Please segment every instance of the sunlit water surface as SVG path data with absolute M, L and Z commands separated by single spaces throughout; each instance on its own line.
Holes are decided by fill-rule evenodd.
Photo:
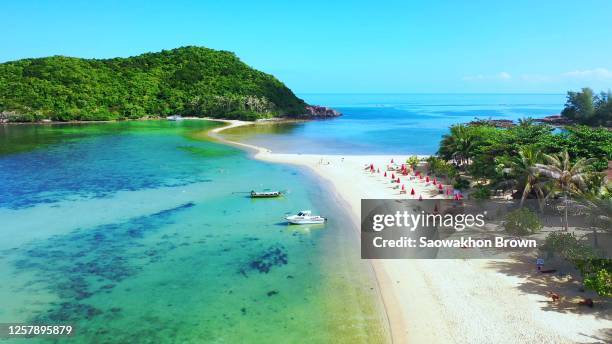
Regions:
M 565 96 L 561 94 L 305 94 L 300 96 L 308 102 L 332 107 L 342 112 L 343 116 L 335 119 L 300 123 L 289 123 L 251 127 L 239 127 L 225 132 L 228 138 L 268 148 L 276 152 L 320 154 L 434 154 L 438 149 L 439 141 L 452 124 L 469 122 L 476 118 L 485 119 L 505 119 L 516 120 L 527 117 L 538 118 L 559 113 L 563 107 Z

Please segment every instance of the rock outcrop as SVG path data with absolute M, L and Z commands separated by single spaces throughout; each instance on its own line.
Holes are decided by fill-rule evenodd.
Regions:
M 303 117 L 310 118 L 332 118 L 341 116 L 342 114 L 336 110 L 333 109 L 328 107 L 313 105 L 307 105 L 306 108 L 307 113 L 303 115 Z
M 478 119 L 478 118 L 468 123 L 468 125 L 473 126 L 483 126 L 483 125 L 496 127 L 497 128 L 509 128 L 515 125 L 513 121 L 512 120 L 498 119 Z
M 540 123 L 549 124 L 554 126 L 558 126 L 569 125 L 573 124 L 573 121 L 567 118 L 560 115 L 552 115 L 540 119 L 536 119 L 535 121 Z

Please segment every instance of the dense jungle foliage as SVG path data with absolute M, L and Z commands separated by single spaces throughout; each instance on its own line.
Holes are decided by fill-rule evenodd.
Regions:
M 60 121 L 77 120 L 102 120 L 133 119 L 151 116 L 184 115 L 239 118 L 250 119 L 274 116 L 288 116 L 304 114 L 306 104 L 281 82 L 272 76 L 254 69 L 242 62 L 231 52 L 190 46 L 125 58 L 99 59 L 87 59 L 59 56 L 24 59 L 0 64 L 0 113 L 11 121 L 33 121 L 48 119 Z

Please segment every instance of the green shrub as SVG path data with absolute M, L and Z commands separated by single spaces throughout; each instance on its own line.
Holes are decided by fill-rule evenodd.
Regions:
M 265 118 L 269 118 L 270 116 L 269 114 L 265 113 L 260 113 L 252 111 L 241 110 L 238 110 L 227 113 L 224 117 L 225 117 L 229 119 L 236 119 L 246 121 L 254 121 L 258 119 Z
M 457 179 L 454 184 L 453 182 L 453 187 L 456 189 L 465 189 L 469 188 L 470 184 L 471 183 L 467 180 L 461 178 L 457 178 Z
M 520 208 L 510 212 L 505 216 L 504 225 L 505 230 L 509 233 L 513 235 L 527 235 L 532 234 L 537 232 L 542 229 L 542 224 L 540 220 L 536 214 L 532 211 L 527 208 Z
M 579 241 L 577 237 L 572 233 L 552 233 L 547 236 L 544 244 L 541 249 L 549 257 L 558 256 L 573 264 L 580 272 L 583 278 L 583 283 L 585 288 L 593 290 L 600 296 L 612 297 L 612 259 L 604 259 L 600 258 L 596 251 Z
M 36 122 L 46 118 L 46 117 L 40 114 L 33 114 L 29 113 L 31 114 L 16 114 L 8 116 L 8 121 L 11 122 Z
M 584 278 L 584 286 L 588 289 L 594 290 L 597 294 L 601 296 L 612 297 L 612 274 L 609 269 L 599 269 L 594 272 L 587 274 Z
M 420 161 L 420 159 L 416 156 L 410 156 L 406 161 L 407 164 L 414 169 L 415 168 L 417 167 Z
M 477 186 L 471 194 L 470 192 L 470 197 L 479 200 L 489 199 L 491 195 L 490 189 L 488 187 L 484 186 Z
M 449 178 L 454 178 L 457 174 L 456 167 L 445 160 L 435 156 L 431 156 L 426 159 L 429 171 L 434 174 L 441 176 L 445 176 Z
M 580 260 L 594 258 L 595 256 L 594 251 L 579 241 L 577 237 L 572 233 L 565 233 L 555 232 L 550 234 L 546 237 L 544 245 L 540 248 L 546 255 L 549 258 L 556 256 L 563 258 L 571 262 L 577 262 Z

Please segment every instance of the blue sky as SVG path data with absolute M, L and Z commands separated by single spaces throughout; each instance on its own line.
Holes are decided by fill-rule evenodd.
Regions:
M 185 45 L 197 45 L 233 51 L 248 64 L 276 76 L 298 93 L 437 93 L 503 92 L 520 93 L 562 93 L 588 85 L 598 90 L 612 88 L 612 1 L 519 0 L 509 1 L 356 1 L 191 1 L 3 1 L 0 5 L 0 61 L 60 54 L 81 57 L 104 57 L 127 56 Z

